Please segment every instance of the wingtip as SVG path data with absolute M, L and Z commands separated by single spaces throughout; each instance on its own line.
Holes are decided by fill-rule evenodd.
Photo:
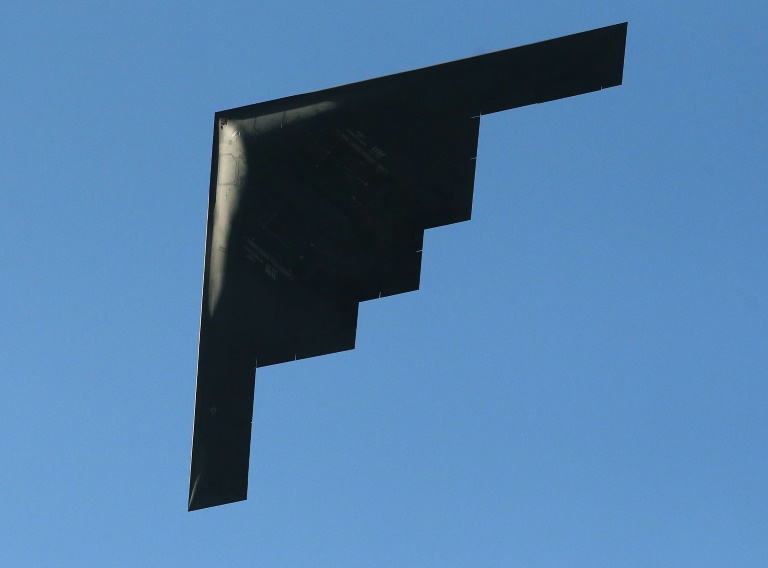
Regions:
M 201 483 L 202 473 L 198 473 L 191 483 L 188 504 L 188 512 L 215 507 L 228 504 L 247 500 L 247 489 L 239 494 L 232 492 L 212 491 L 210 487 L 206 489 L 206 483 Z

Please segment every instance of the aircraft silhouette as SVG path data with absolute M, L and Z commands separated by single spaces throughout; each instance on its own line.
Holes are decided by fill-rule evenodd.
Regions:
M 538 43 L 366 81 L 224 111 L 215 114 L 190 482 L 189 511 L 246 499 L 255 376 L 255 368 L 354 348 L 359 302 L 418 289 L 424 229 L 470 220 L 480 116 L 620 85 L 622 81 L 627 24 L 623 23 Z

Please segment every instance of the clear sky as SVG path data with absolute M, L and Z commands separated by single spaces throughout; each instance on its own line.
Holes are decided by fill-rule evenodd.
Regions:
M 765 2 L 565 1 L 321 2 L 8 2 L 0 10 L 0 315 L 0 566 L 539 567 L 768 567 L 768 89 L 768 6 Z M 421 291 L 362 304 L 355 351 L 266 368 L 257 375 L 248 501 L 193 513 L 186 512 L 213 113 L 220 110 L 534 42 L 625 21 L 630 22 L 623 87 L 482 118 L 472 221 L 426 232 Z

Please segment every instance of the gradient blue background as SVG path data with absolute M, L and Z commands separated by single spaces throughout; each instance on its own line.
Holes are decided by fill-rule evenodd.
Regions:
M 106 7 L 104 2 L 25 2 L 0 9 L 0 566 L 626 567 L 768 567 L 768 318 L 766 245 L 768 241 L 768 4 L 756 1 L 686 3 L 453 0 L 449 2 L 132 2 Z M 426 233 L 421 291 L 361 305 L 356 350 L 258 371 L 248 502 L 192 513 L 186 511 L 213 112 L 529 43 L 629 20 L 624 86 L 482 118 L 472 221 Z

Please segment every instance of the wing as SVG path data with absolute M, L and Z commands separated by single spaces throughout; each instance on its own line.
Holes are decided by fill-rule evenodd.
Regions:
M 216 114 L 209 205 L 189 502 L 190 510 L 246 499 L 255 368 L 354 348 L 358 302 L 418 289 L 424 229 L 470 219 L 480 115 L 593 91 L 622 83 L 626 23 L 553 40 L 363 82 L 220 112 Z

